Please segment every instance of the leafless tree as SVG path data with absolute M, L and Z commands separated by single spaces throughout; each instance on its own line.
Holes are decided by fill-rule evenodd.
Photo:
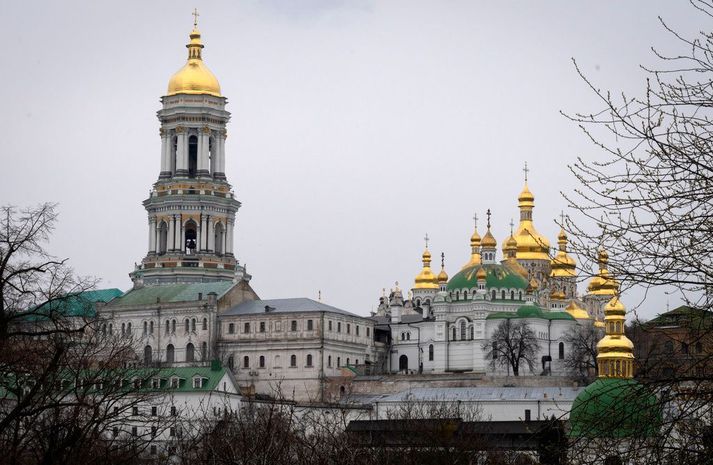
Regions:
M 508 318 L 501 322 L 491 336 L 488 342 L 482 345 L 487 354 L 486 356 L 490 361 L 491 368 L 504 367 L 512 370 L 513 376 L 519 376 L 521 364 L 525 364 L 530 371 L 534 371 L 536 354 L 538 349 L 538 343 L 535 333 L 525 321 L 519 320 L 512 320 Z
M 565 358 L 565 365 L 572 376 L 584 381 L 593 379 L 592 377 L 598 375 L 598 369 L 596 361 L 597 349 L 597 344 L 603 335 L 603 331 L 595 326 L 591 321 L 573 326 L 564 336 L 564 342 L 571 347 L 570 351 Z

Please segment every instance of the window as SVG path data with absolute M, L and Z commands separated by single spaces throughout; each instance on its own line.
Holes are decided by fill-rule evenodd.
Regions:
M 202 325 L 202 330 L 204 330 L 204 331 L 208 329 L 208 322 L 207 318 L 203 318 Z
M 134 436 L 137 436 L 138 434 L 138 430 L 137 426 L 133 426 L 131 430 L 131 434 Z
M 409 333 L 406 334 L 406 339 L 409 340 L 411 339 L 411 334 Z
M 312 359 L 312 355 L 310 354 L 308 354 L 306 358 L 306 366 L 308 367 L 312 367 L 313 365 Z
M 148 322 L 144 321 L 143 324 L 143 334 L 145 337 L 148 333 Z
M 510 295 L 510 299 L 513 300 L 515 299 L 515 296 L 514 291 L 511 290 Z
M 152 362 L 152 348 L 150 345 L 146 345 L 144 349 L 144 364 L 149 366 Z
M 119 433 L 119 428 L 117 427 L 113 427 L 112 432 L 114 438 L 118 437 Z
M 154 323 L 155 322 L 151 321 L 149 323 L 149 334 L 153 335 L 154 333 Z
M 461 320 L 460 325 L 460 339 L 462 340 L 466 340 L 466 331 L 467 329 L 466 322 L 465 320 Z
M 109 330 L 108 328 L 109 335 L 113 335 L 113 325 L 111 322 L 109 325 Z
M 495 300 L 496 298 L 496 291 L 494 290 L 492 290 L 491 295 L 491 300 Z
M 456 330 L 455 325 L 452 329 L 452 340 L 455 341 L 456 339 Z
M 346 366 L 349 366 L 350 364 L 350 360 L 348 357 L 346 361 Z
M 309 319 L 307 321 L 307 329 L 308 331 L 312 331 L 313 329 L 313 320 Z
M 131 337 L 132 333 L 132 324 L 130 321 L 127 325 L 127 336 Z
M 133 406 L 132 409 L 132 415 L 134 416 L 138 416 L 139 414 L 139 410 L 137 406 Z
M 170 379 L 170 386 L 172 389 L 176 389 L 178 388 L 180 383 L 180 379 L 177 377 L 175 376 Z
M 203 381 L 201 377 L 198 376 L 193 378 L 193 388 L 196 389 L 202 388 Z
M 170 326 L 170 322 L 167 319 L 165 322 L 165 334 L 169 334 L 170 329 L 169 324 Z
M 174 427 L 170 427 L 169 436 L 171 437 L 175 437 L 176 435 L 176 428 Z
M 339 357 L 337 357 L 337 367 L 340 367 L 341 365 L 341 358 Z
M 330 354 L 328 357 L 327 365 L 330 369 L 332 366 L 332 357 Z
M 681 344 L 681 352 L 684 354 L 688 354 L 689 352 L 689 348 L 687 343 L 683 342 Z
M 280 332 L 281 330 L 281 323 L 280 321 L 276 321 L 275 324 L 275 330 L 276 332 Z
M 228 326 L 228 333 L 230 334 L 234 334 L 235 332 L 235 327 L 234 323 L 230 323 Z
M 350 334 L 351 325 L 348 322 L 346 325 L 346 333 L 349 334 Z
M 232 354 L 228 359 L 228 366 L 231 371 L 234 369 L 235 362 L 234 357 Z
M 525 412 L 525 421 L 531 421 L 531 411 L 530 409 L 526 409 Z
M 191 331 L 194 332 L 196 331 L 196 319 L 194 318 L 192 319 L 191 320 Z
M 244 323 L 244 333 L 250 333 L 250 324 L 251 323 L 248 322 Z
M 507 291 L 503 290 L 501 292 L 501 299 L 504 300 L 505 300 L 506 296 L 506 292 Z
M 337 322 L 337 332 L 340 333 L 341 333 L 341 322 Z
M 328 330 L 330 331 L 334 330 L 333 329 L 332 321 L 330 319 L 328 322 Z
M 291 323 L 291 331 L 293 332 L 297 331 L 297 322 L 296 320 L 292 320 Z
M 186 347 L 186 362 L 194 362 L 195 358 L 195 349 L 193 344 L 192 343 L 188 343 Z
M 463 293 L 463 299 L 466 300 L 468 299 L 468 292 L 466 289 Z
M 262 320 L 259 324 L 259 331 L 260 333 L 264 333 L 266 330 L 266 323 L 263 321 Z
M 665 353 L 670 354 L 674 353 L 673 352 L 673 342 L 669 340 L 670 341 L 666 341 L 664 345 L 664 349 Z
M 173 344 L 169 344 L 166 349 L 166 361 L 169 363 L 173 363 L 174 361 L 175 352 Z
M 297 365 L 297 359 L 296 355 L 292 354 L 290 358 L 290 366 L 292 367 L 296 367 Z
M 366 329 L 366 337 L 370 337 L 370 329 L 368 326 Z
M 250 365 L 249 360 L 249 356 L 244 356 L 243 359 L 243 368 L 249 368 Z
M 497 342 L 493 342 L 492 345 L 492 356 L 493 360 L 496 360 L 498 357 L 498 347 Z
M 565 355 L 565 347 L 563 342 L 560 342 L 559 344 L 558 357 L 560 360 L 564 359 Z
M 174 318 L 171 323 L 172 325 L 171 332 L 174 333 L 176 332 L 176 321 Z
M 209 356 L 207 346 L 207 342 L 203 341 L 201 345 L 201 360 L 203 361 L 207 361 Z
M 151 416 L 157 416 L 157 408 L 156 406 L 152 406 L 151 409 Z
M 434 359 L 434 347 L 432 343 L 428 348 L 428 359 L 429 361 L 433 361 Z
M 261 368 L 265 368 L 265 357 L 261 355 L 259 358 L 259 367 Z
M 356 336 L 359 336 L 360 334 L 359 326 L 357 325 L 355 325 L 355 330 Z
M 190 329 L 190 323 L 189 319 L 185 319 L 184 323 L 184 327 L 185 333 L 189 333 Z
M 473 340 L 474 338 L 474 328 L 472 325 L 470 328 L 470 340 Z
M 157 446 L 154 444 L 153 443 L 150 447 L 150 455 L 156 455 L 157 453 Z M 154 429 L 155 431 L 155 427 L 152 427 L 152 432 L 155 436 L 155 432 L 153 432 Z

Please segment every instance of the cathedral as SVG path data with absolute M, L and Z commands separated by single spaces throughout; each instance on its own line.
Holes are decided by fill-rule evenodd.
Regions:
M 487 344 L 500 322 L 513 320 L 526 321 L 538 339 L 537 366 L 520 371 L 523 375 L 565 374 L 564 360 L 570 349 L 563 336 L 573 327 L 588 322 L 599 326 L 604 306 L 618 290 L 618 283 L 608 274 L 606 252 L 600 252 L 600 272 L 590 283 L 586 295 L 578 296 L 576 262 L 567 252 L 567 237 L 562 230 L 558 238 L 558 251 L 552 255 L 549 240 L 537 232 L 533 220 L 535 199 L 526 182 L 519 196 L 520 224 L 502 243 L 502 258 L 498 259 L 498 244 L 490 229 L 490 212 L 484 237 L 476 229 L 470 239 L 471 255 L 463 267 L 449 279 L 441 256 L 441 271 L 436 276 L 431 269 L 432 256 L 427 244 L 422 256 L 423 265 L 406 300 L 398 286 L 382 298 L 377 312 L 367 318 L 308 298 L 261 299 L 250 285 L 251 277 L 238 259 L 233 238 L 240 204 L 226 176 L 226 127 L 230 118 L 219 82 L 204 63 L 202 36 L 195 22 L 189 37 L 187 63 L 171 77 L 158 114 L 161 142 L 159 175 L 143 205 L 147 213 L 148 235 L 146 255 L 130 274 L 133 288 L 108 302 L 97 304 L 103 333 L 131 339 L 136 351 L 135 365 L 187 367 L 207 365 L 217 360 L 232 373 L 244 393 L 287 396 L 299 400 L 327 402 L 330 382 L 365 373 L 451 373 L 510 374 L 507 367 L 492 362 L 498 352 Z

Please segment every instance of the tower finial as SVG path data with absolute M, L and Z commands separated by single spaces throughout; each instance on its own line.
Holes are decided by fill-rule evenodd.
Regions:
M 560 217 L 561 223 L 560 225 L 563 229 L 564 223 L 564 221 L 565 215 L 562 209 L 561 211 Z
M 194 17 L 194 29 L 198 28 L 197 27 L 198 18 L 199 14 L 197 8 L 194 8 L 194 10 L 192 14 Z
M 529 170 L 527 165 L 527 161 L 525 161 L 523 170 L 524 174 L 525 183 L 529 182 L 528 181 L 528 176 Z
M 512 217 L 509 224 L 510 226 L 510 236 L 513 236 L 514 221 Z
M 488 230 L 490 229 L 491 225 L 491 211 L 489 208 L 486 213 L 487 217 L 487 226 Z
M 473 217 L 475 229 L 477 230 L 478 217 L 477 212 L 475 212 Z
M 443 269 L 444 266 L 444 256 L 445 256 L 443 252 L 441 254 L 441 263 Z
M 427 233 L 426 233 L 424 238 L 426 249 L 428 249 L 428 247 L 429 237 Z

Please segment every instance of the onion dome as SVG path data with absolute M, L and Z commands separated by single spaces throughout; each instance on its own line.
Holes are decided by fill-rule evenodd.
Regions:
M 562 301 L 566 299 L 566 297 L 564 292 L 560 290 L 553 290 L 550 295 L 550 299 L 554 301 Z
M 438 289 L 437 278 L 432 272 L 430 267 L 431 259 L 431 254 L 427 248 L 426 248 L 422 256 L 423 267 L 421 272 L 417 276 L 415 279 L 415 283 L 414 288 L 419 289 Z
M 190 39 L 190 43 L 186 45 L 189 51 L 187 63 L 177 72 L 173 75 L 169 81 L 167 95 L 186 94 L 204 94 L 221 97 L 221 91 L 219 83 L 217 79 L 204 63 L 201 56 L 204 46 L 201 41 L 201 35 L 197 27 L 197 25 L 194 21 L 194 28 L 189 35 Z
M 558 238 L 559 250 L 556 255 L 551 261 L 551 276 L 557 278 L 571 278 L 576 277 L 576 262 L 567 252 L 567 243 L 568 243 L 566 234 L 563 229 L 561 229 Z
M 546 237 L 537 232 L 532 221 L 532 212 L 534 208 L 534 196 L 530 191 L 526 182 L 522 191 L 518 197 L 520 213 L 520 223 L 514 237 L 517 242 L 517 258 L 523 260 L 550 260 L 549 255 L 550 243 Z
M 570 413 L 570 435 L 577 437 L 614 437 L 649 436 L 655 434 L 661 425 L 661 414 L 656 397 L 645 387 L 633 380 L 633 344 L 624 334 L 625 308 L 615 295 L 605 307 L 605 323 L 606 335 L 598 342 L 597 349 L 598 379 L 579 393 L 572 406 Z
M 518 289 L 523 290 L 527 288 L 527 280 L 518 273 L 506 266 L 499 264 L 479 264 L 466 267 L 449 279 L 447 289 L 449 290 L 478 289 L 478 280 L 484 278 L 486 282 L 486 288 L 509 289 Z
M 481 238 L 479 235 L 476 227 L 473 234 L 470 239 L 471 252 L 471 256 L 469 262 L 463 266 L 462 270 L 463 269 L 474 266 L 479 265 L 481 262 L 480 248 L 481 244 Z
M 497 244 L 497 242 L 490 230 L 490 228 L 488 228 L 488 229 L 482 240 L 481 245 L 482 248 L 496 248 Z
M 441 257 L 441 270 L 437 277 L 438 284 L 446 284 L 448 280 L 448 275 L 445 270 L 444 263 L 444 255 L 442 252 Z
M 590 320 L 591 318 L 586 310 L 580 307 L 576 302 L 577 301 L 572 300 L 569 305 L 564 309 L 576 319 L 583 319 Z
M 476 274 L 476 279 L 477 281 L 486 280 L 487 276 L 487 273 L 483 267 L 479 268 Z
M 617 294 L 619 289 L 619 283 L 610 274 L 607 267 L 609 258 L 607 253 L 604 249 L 600 250 L 598 259 L 599 265 L 599 271 L 597 275 L 591 279 L 587 289 L 589 294 L 598 295 L 613 296 Z

